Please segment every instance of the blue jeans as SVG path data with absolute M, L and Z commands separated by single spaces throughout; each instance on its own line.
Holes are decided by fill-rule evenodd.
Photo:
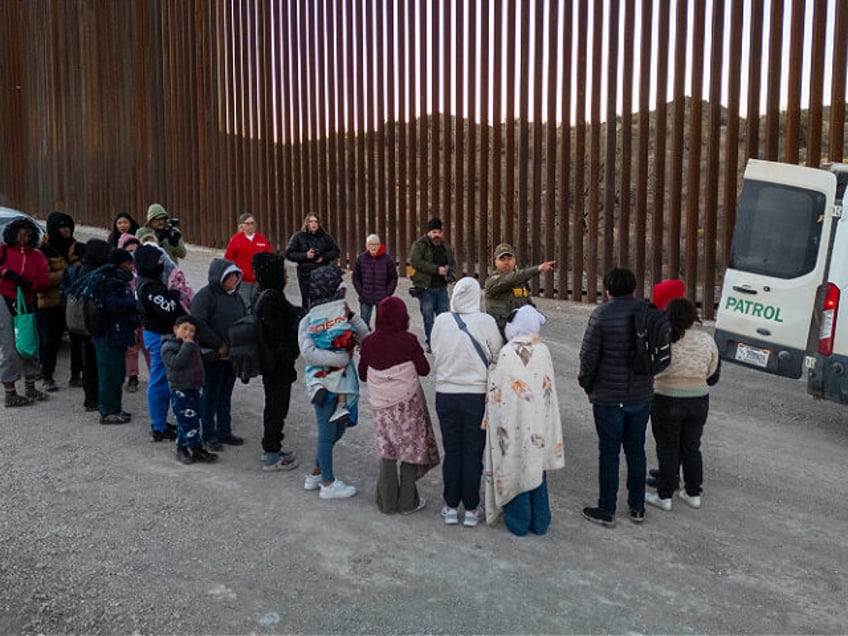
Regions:
M 631 511 L 644 512 L 645 481 L 646 475 L 645 434 L 650 411 L 650 403 L 633 405 L 609 404 L 593 404 L 594 419 L 599 440 L 599 491 L 598 507 L 604 515 L 615 516 L 619 479 L 619 459 L 621 448 L 624 450 L 628 471 L 627 476 L 628 504 Z
M 167 427 L 167 417 L 170 399 L 170 391 L 168 385 L 164 363 L 161 356 L 161 335 L 144 329 L 143 334 L 145 346 L 150 354 L 150 376 L 147 389 L 147 397 L 148 409 L 151 425 L 153 431 L 165 431 Z
M 196 389 L 189 390 L 179 390 L 169 393 L 175 414 L 177 425 L 177 436 L 176 443 L 177 447 L 197 448 L 201 446 L 200 429 L 199 431 L 200 420 L 201 392 Z
M 424 290 L 419 300 L 421 312 L 424 324 L 426 342 L 429 347 L 430 344 L 430 337 L 435 317 L 441 313 L 449 311 L 449 300 L 447 287 L 439 287 Z
M 205 382 L 202 410 L 202 437 L 205 442 L 212 442 L 224 437 L 231 435 L 231 398 L 236 378 L 232 365 L 226 360 L 218 360 L 210 364 L 205 365 Z
M 333 471 L 333 451 L 335 443 L 342 437 L 348 424 L 343 420 L 338 423 L 330 423 L 329 419 L 335 411 L 338 401 L 336 394 L 328 393 L 323 403 L 314 405 L 318 428 L 318 438 L 315 465 L 320 468 L 323 482 L 333 482 L 335 478 Z M 358 402 L 349 406 L 351 420 L 356 421 L 358 417 Z
M 360 302 L 360 314 L 364 322 L 371 328 L 370 320 L 374 309 L 375 305 Z
M 456 508 L 461 501 L 466 510 L 473 510 L 478 507 L 480 500 L 479 492 L 483 466 L 482 459 L 486 437 L 486 432 L 480 428 L 485 409 L 485 394 L 453 394 L 436 392 L 436 409 L 441 429 L 444 449 L 443 472 L 444 489 L 443 494 L 445 502 L 450 508 Z
M 503 510 L 504 523 L 508 530 L 518 536 L 525 536 L 529 531 L 539 535 L 545 534 L 550 524 L 551 518 L 546 476 L 544 472 L 542 483 L 535 489 L 520 494 L 504 505 Z

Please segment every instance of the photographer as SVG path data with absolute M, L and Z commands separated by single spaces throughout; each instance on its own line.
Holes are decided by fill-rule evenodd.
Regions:
M 154 203 L 149 206 L 147 213 L 147 220 L 146 227 L 150 228 L 155 234 L 159 244 L 166 252 L 175 263 L 186 256 L 186 248 L 182 239 L 182 235 L 179 229 L 179 220 L 170 218 L 164 207 L 158 203 Z
M 311 272 L 318 267 L 331 264 L 339 257 L 340 251 L 333 237 L 324 231 L 317 216 L 312 214 L 306 216 L 302 229 L 294 234 L 291 238 L 286 249 L 285 256 L 288 260 L 297 263 L 297 273 L 301 296 L 303 310 L 309 310 L 309 284 Z

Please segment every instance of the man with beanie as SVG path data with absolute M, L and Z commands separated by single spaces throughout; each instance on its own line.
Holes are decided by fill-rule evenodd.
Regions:
M 496 246 L 494 253 L 494 271 L 490 272 L 485 284 L 485 292 L 486 312 L 494 317 L 502 334 L 510 314 L 514 310 L 531 303 L 528 281 L 542 272 L 552 271 L 555 261 L 547 261 L 535 266 L 518 269 L 516 265 L 515 249 L 508 243 L 501 243 Z
M 133 278 L 133 259 L 130 253 L 120 248 L 114 248 L 109 252 L 108 263 L 97 270 L 102 276 L 104 308 L 106 316 L 106 328 L 104 332 L 90 336 L 96 353 L 98 377 L 98 400 L 100 415 L 100 423 L 106 425 L 129 423 L 131 415 L 122 409 L 122 387 L 125 370 L 126 349 L 135 342 L 135 330 L 138 325 L 138 317 L 135 298 L 131 286 Z
M 204 353 L 205 383 L 201 419 L 202 439 L 209 449 L 215 451 L 221 450 L 222 444 L 241 445 L 244 439 L 233 434 L 231 428 L 231 398 L 236 378 L 235 371 L 229 361 L 229 339 L 228 334 L 230 326 L 247 314 L 247 307 L 237 289 L 242 277 L 242 271 L 232 261 L 215 257 L 208 267 L 208 284 L 200 289 L 191 302 L 191 314 L 197 322 L 195 338 Z
M 434 320 L 436 316 L 449 310 L 448 283 L 454 280 L 455 261 L 453 248 L 442 238 L 442 221 L 438 218 L 431 218 L 427 225 L 427 233 L 414 242 L 410 250 L 409 260 L 410 266 L 410 276 L 415 296 L 419 298 L 420 309 L 424 324 L 427 351 L 431 353 L 430 338 Z
M 148 207 L 146 227 L 151 229 L 155 233 L 158 243 L 175 263 L 186 256 L 186 248 L 176 219 L 170 219 L 168 213 L 160 203 L 153 203 Z M 141 241 L 141 231 L 136 234 Z
M 296 380 L 295 361 L 299 355 L 298 328 L 301 312 L 286 299 L 284 291 L 286 280 L 285 261 L 281 256 L 266 251 L 254 255 L 251 261 L 252 269 L 258 285 L 254 299 L 253 311 L 259 318 L 263 326 L 267 346 L 273 354 L 274 363 L 273 369 L 263 370 L 262 378 L 264 394 L 262 453 L 262 471 L 269 472 L 292 470 L 298 466 L 294 453 L 284 451 L 282 445 L 284 427 L 289 408 L 292 383 Z

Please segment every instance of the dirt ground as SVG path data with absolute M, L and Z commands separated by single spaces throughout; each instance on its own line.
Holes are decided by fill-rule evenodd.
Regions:
M 82 408 L 82 389 L 68 388 L 68 353 L 64 349 L 57 374 L 61 390 L 36 407 L 3 410 L 0 436 L 0 633 L 58 634 L 483 633 L 844 633 L 848 624 L 846 605 L 848 410 L 807 397 L 803 383 L 769 376 L 728 363 L 714 392 L 703 442 L 705 473 L 703 508 L 694 511 L 675 499 L 671 513 L 648 508 L 646 523 L 636 526 L 623 517 L 614 529 L 586 523 L 579 511 L 597 498 L 597 442 L 589 404 L 576 382 L 577 354 L 590 307 L 541 299 L 538 304 L 550 319 L 542 334 L 554 356 L 566 449 L 567 467 L 549 475 L 553 522 L 547 536 L 515 538 L 502 527 L 446 527 L 440 518 L 441 472 L 434 469 L 419 484 L 428 506 L 409 517 L 380 515 L 372 499 L 378 465 L 367 405 L 358 427 L 349 430 L 336 449 L 337 474 L 361 490 L 352 500 L 326 501 L 303 489 L 303 470 L 268 475 L 259 470 L 262 398 L 261 383 L 237 384 L 233 399 L 234 431 L 248 440 L 243 447 L 226 447 L 217 466 L 179 465 L 169 443 L 151 443 L 145 405 L 146 370 L 139 393 L 125 394 L 124 409 L 136 414 L 131 425 L 104 427 Z M 301 379 L 295 386 L 285 440 L 305 466 L 315 453 L 316 424 Z M 185 267 L 196 288 L 205 282 L 207 264 L 216 251 L 191 247 Z M 409 305 L 414 332 L 423 334 L 420 315 L 402 280 L 398 293 Z M 623 465 L 618 509 L 626 509 Z M 433 383 L 425 379 L 424 387 L 433 412 Z M 655 465 L 653 442 L 648 434 L 648 465 Z M 296 282 L 289 283 L 289 298 L 298 301 Z

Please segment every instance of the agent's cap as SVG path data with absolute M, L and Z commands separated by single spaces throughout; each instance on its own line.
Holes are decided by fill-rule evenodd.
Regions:
M 515 256 L 515 252 L 511 244 L 505 243 L 499 243 L 495 248 L 494 252 L 494 256 L 496 259 L 502 256 L 507 255 Z

